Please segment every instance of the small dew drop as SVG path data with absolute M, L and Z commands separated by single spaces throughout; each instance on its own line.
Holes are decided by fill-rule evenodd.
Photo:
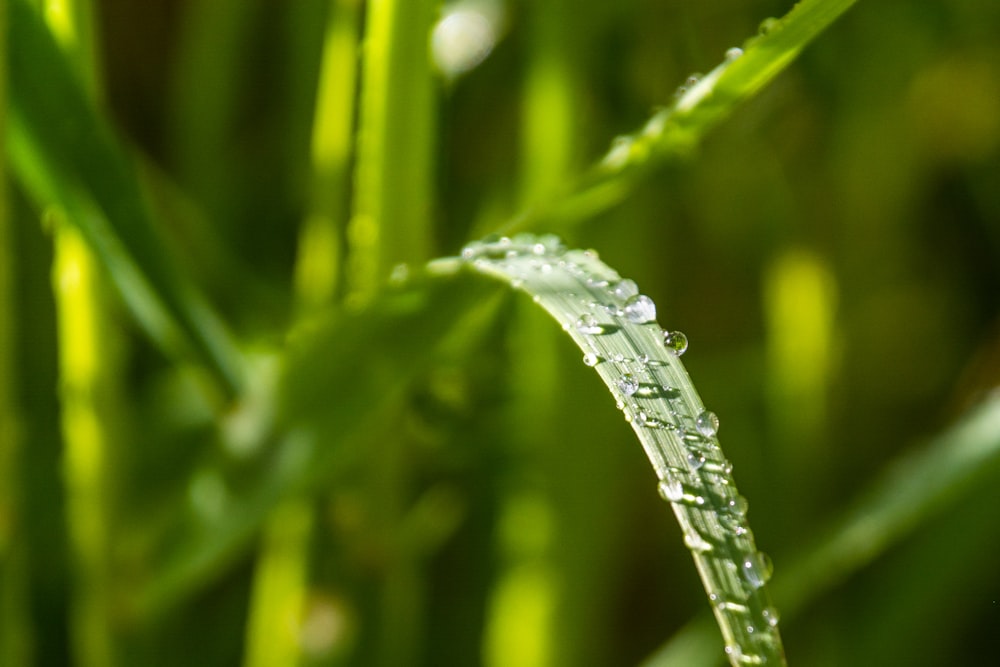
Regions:
M 665 500 L 671 502 L 679 502 L 684 496 L 684 489 L 680 480 L 674 477 L 670 477 L 661 481 L 658 486 L 659 495 Z
M 588 313 L 585 313 L 578 318 L 575 326 L 579 332 L 588 335 L 593 335 L 602 333 L 603 329 L 593 316 Z
M 762 552 L 759 552 L 746 558 L 741 565 L 741 571 L 744 578 L 753 589 L 758 589 L 764 586 L 770 578 L 773 570 L 773 566 L 768 556 Z
M 770 33 L 778 26 L 779 22 L 776 18 L 771 17 L 765 19 L 759 24 L 758 31 L 759 35 L 763 36 Z
M 641 324 L 656 320 L 656 310 L 655 303 L 647 295 L 638 294 L 632 296 L 627 299 L 624 305 L 624 315 L 629 321 Z
M 719 418 L 712 411 L 704 411 L 696 418 L 695 426 L 698 432 L 703 436 L 707 438 L 713 437 L 717 434 L 719 427 Z
M 762 610 L 762 614 L 765 619 L 767 623 L 770 627 L 776 627 L 779 622 L 779 615 L 776 609 L 772 607 L 768 607 Z
M 686 80 L 684 85 L 690 88 L 694 86 L 699 82 L 702 77 L 702 74 L 691 74 Z
M 596 354 L 592 353 L 586 353 L 583 357 L 583 363 L 587 366 L 592 367 L 597 365 L 599 358 Z
M 689 467 L 693 470 L 700 470 L 705 464 L 706 460 L 705 456 L 692 452 L 687 455 L 687 459 Z
M 679 357 L 685 353 L 688 347 L 688 340 L 685 334 L 679 331 L 672 331 L 664 334 L 664 344 L 667 349 Z
M 738 495 L 729 500 L 726 506 L 729 512 L 736 516 L 742 517 L 745 516 L 748 510 L 749 504 L 746 498 L 740 495 Z
M 618 389 L 626 396 L 631 396 L 637 392 L 640 386 L 638 381 L 630 374 L 626 374 L 618 380 Z
M 725 60 L 730 62 L 737 59 L 743 55 L 743 50 L 738 47 L 732 47 L 726 51 L 725 56 Z
M 546 246 L 542 243 L 535 243 L 532 247 L 533 254 L 540 256 L 546 254 Z
M 613 284 L 611 288 L 612 293 L 617 297 L 624 300 L 629 298 L 638 294 L 638 288 L 635 282 L 629 279 L 623 279 Z
M 702 535 L 692 530 L 692 531 L 684 534 L 684 541 L 687 548 L 693 551 L 704 553 L 712 551 L 713 547 Z
M 636 360 L 639 364 L 644 365 L 648 364 L 649 360 L 649 356 L 644 353 L 637 356 Z
M 632 151 L 633 139 L 627 136 L 619 136 L 614 139 L 610 149 L 603 159 L 603 163 L 608 167 L 615 169 L 619 169 L 625 166 L 629 159 Z

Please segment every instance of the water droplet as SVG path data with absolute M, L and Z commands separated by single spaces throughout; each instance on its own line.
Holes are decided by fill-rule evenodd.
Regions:
M 768 607 L 762 610 L 762 615 L 767 623 L 771 627 L 776 627 L 779 622 L 779 615 L 776 609 L 772 607 Z
M 638 363 L 643 365 L 648 364 L 649 360 L 649 356 L 647 354 L 643 353 L 639 355 L 638 355 L 636 359 Z
M 532 247 L 532 252 L 536 255 L 540 256 L 546 254 L 546 246 L 542 243 L 535 243 Z
M 619 379 L 617 384 L 620 391 L 626 396 L 630 396 L 636 393 L 640 386 L 638 381 L 630 374 L 626 374 L 620 379 Z
M 640 324 L 656 320 L 656 310 L 655 303 L 647 295 L 638 294 L 632 296 L 627 299 L 624 305 L 624 314 L 626 318 L 632 322 Z
M 697 73 L 689 76 L 686 80 L 684 85 L 690 88 L 694 86 L 699 82 L 702 77 L 701 73 Z
M 748 510 L 749 504 L 746 498 L 740 495 L 737 495 L 729 500 L 726 506 L 729 512 L 734 515 L 741 517 L 745 516 Z
M 704 465 L 706 461 L 705 457 L 696 453 L 692 452 L 687 455 L 688 464 L 691 469 L 695 471 L 701 469 Z
M 764 586 L 770 578 L 773 571 L 773 566 L 768 556 L 762 552 L 758 552 L 750 556 L 746 557 L 742 563 L 740 569 L 744 578 L 753 589 L 758 589 Z
M 408 264 L 404 263 L 399 263 L 393 267 L 389 280 L 393 284 L 401 284 L 407 281 L 410 275 L 410 268 Z
M 603 163 L 607 166 L 614 169 L 619 169 L 625 166 L 629 159 L 632 150 L 633 140 L 630 136 L 619 136 L 613 140 L 611 148 L 603 159 Z
M 707 438 L 713 437 L 717 434 L 719 426 L 719 418 L 712 411 L 704 411 L 696 418 L 695 426 L 698 432 L 703 436 Z
M 759 35 L 763 36 L 768 34 L 778 27 L 779 21 L 775 18 L 771 17 L 763 20 L 759 25 L 758 31 Z
M 713 547 L 703 536 L 696 532 L 692 531 L 684 534 L 684 542 L 688 549 L 698 552 L 705 553 L 712 551 Z
M 743 50 L 738 47 L 732 47 L 726 51 L 725 56 L 725 60 L 730 62 L 737 59 L 743 55 Z
M 688 340 L 685 334 L 679 331 L 672 331 L 664 334 L 664 344 L 667 349 L 679 357 L 685 353 L 688 347 Z
M 523 279 L 517 278 L 512 278 L 510 282 L 511 287 L 515 289 L 520 289 L 523 285 Z
M 614 295 L 620 299 L 624 300 L 629 298 L 638 294 L 638 288 L 635 282 L 629 279 L 624 279 L 613 284 L 611 290 Z
M 586 353 L 583 357 L 583 362 L 586 366 L 593 367 L 599 362 L 599 358 L 596 354 L 592 353 Z
M 659 495 L 665 500 L 672 502 L 679 502 L 684 496 L 684 490 L 683 485 L 679 479 L 675 477 L 670 477 L 661 481 L 658 486 Z
M 620 364 L 624 362 L 625 360 L 625 356 L 621 353 L 615 353 L 613 357 L 613 359 L 616 363 Z
M 579 332 L 588 335 L 593 335 L 602 333 L 603 329 L 593 316 L 588 313 L 585 313 L 578 318 L 575 326 Z

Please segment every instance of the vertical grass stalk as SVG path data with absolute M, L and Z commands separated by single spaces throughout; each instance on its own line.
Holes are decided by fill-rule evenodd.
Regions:
M 348 210 L 350 165 L 355 117 L 357 69 L 356 56 L 359 46 L 360 5 L 356 0 L 330 0 L 317 88 L 311 145 L 313 181 L 310 208 L 300 232 L 298 256 L 295 271 L 296 290 L 301 309 L 308 310 L 332 303 L 342 272 L 341 242 Z
M 110 561 L 112 488 L 111 463 L 113 452 L 110 425 L 114 420 L 109 406 L 121 400 L 108 394 L 114 389 L 118 370 L 111 347 L 108 312 L 101 298 L 105 289 L 100 266 L 78 229 L 66 223 L 62 212 L 50 210 L 55 244 L 53 271 L 58 330 L 61 415 L 63 433 L 67 523 L 74 564 L 74 588 L 70 612 L 73 654 L 78 663 L 94 667 L 109 667 L 114 664 L 114 650 L 112 608 L 113 579 Z M 52 31 L 67 50 L 75 55 L 74 63 L 89 95 L 95 97 L 98 84 L 91 9 L 87 0 L 47 0 L 44 14 Z
M 23 543 L 19 535 L 24 512 L 20 504 L 20 417 L 17 402 L 18 375 L 15 366 L 16 325 L 17 321 L 14 292 L 15 256 L 12 218 L 13 211 L 8 200 L 6 128 L 7 93 L 7 71 L 5 63 L 0 68 L 0 664 L 28 664 L 30 660 L 31 629 L 28 619 L 27 566 Z M 7 54 L 7 1 L 0 0 L 0 53 Z
M 434 235 L 431 220 L 433 201 L 434 90 L 428 41 L 437 3 L 426 0 L 374 0 L 368 4 L 364 37 L 353 214 L 348 228 L 347 297 L 352 304 L 367 303 L 395 264 L 426 261 L 431 256 Z M 404 456 L 406 441 L 396 433 L 375 434 L 371 445 L 380 447 L 372 453 L 369 490 L 374 526 L 390 554 L 380 582 L 378 630 L 375 639 L 378 663 L 385 665 L 413 664 L 419 651 L 422 606 L 418 556 L 397 539 L 405 510 L 405 495 L 410 482 Z

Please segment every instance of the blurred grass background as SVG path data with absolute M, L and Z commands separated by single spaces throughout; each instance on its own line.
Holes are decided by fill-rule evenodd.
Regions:
M 62 234 L 58 210 L 41 216 L 21 188 L 6 181 L 0 243 L 0 663 L 15 665 L 363 665 L 626 665 L 643 660 L 707 603 L 638 445 L 578 354 L 530 304 L 511 300 L 469 313 L 404 389 L 374 359 L 421 348 L 421 328 L 372 337 L 358 386 L 340 385 L 319 401 L 386 405 L 355 429 L 347 455 L 318 482 L 323 491 L 284 501 L 254 539 L 162 604 L 135 604 L 135 591 L 156 574 L 158 550 L 207 514 L 220 526 L 258 472 L 231 443 L 252 442 L 271 396 L 249 393 L 233 408 L 194 365 L 178 363 L 144 336 L 98 269 Z M 998 383 L 1000 352 L 1000 5 L 964 0 L 861 2 L 809 47 L 790 69 L 714 131 L 694 156 L 658 167 L 623 204 L 560 231 L 571 244 L 592 248 L 657 301 L 663 326 L 683 329 L 693 344 L 684 359 L 705 401 L 722 419 L 721 433 L 761 548 L 775 560 L 776 579 L 889 463 L 947 427 Z M 409 59 L 395 99 L 365 100 L 376 74 L 357 69 L 364 32 L 378 10 L 357 0 L 148 0 L 93 1 L 93 56 L 75 55 L 99 107 L 135 150 L 145 194 L 184 273 L 206 292 L 256 365 L 254 383 L 267 384 L 266 353 L 282 345 L 290 326 L 307 313 L 367 302 L 396 263 L 456 253 L 470 236 L 494 229 L 526 206 L 544 200 L 604 153 L 612 137 L 638 128 L 692 72 L 709 70 L 789 2 L 487 2 L 499 40 L 478 67 L 450 75 L 433 70 L 422 38 L 442 15 L 434 2 L 408 4 L 409 51 L 368 57 Z M 781 623 L 790 662 L 804 665 L 985 664 L 1000 652 L 999 466 L 992 465 L 881 557 Z M 355 140 L 358 118 L 380 118 L 396 152 Z M 384 204 L 401 223 L 378 241 L 366 223 Z M 398 165 L 390 178 L 369 186 L 357 163 Z M 89 427 L 72 421 L 74 408 L 97 418 Z

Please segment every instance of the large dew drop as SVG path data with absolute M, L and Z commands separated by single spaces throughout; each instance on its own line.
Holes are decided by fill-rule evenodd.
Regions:
M 698 432 L 703 436 L 707 438 L 713 437 L 717 434 L 719 426 L 719 419 L 715 413 L 708 411 L 704 411 L 696 418 L 695 426 Z
M 666 348 L 677 356 L 683 355 L 686 351 L 688 347 L 688 339 L 684 333 L 677 331 L 664 333 L 664 344 Z
M 629 321 L 640 324 L 650 322 L 656 320 L 656 310 L 655 303 L 647 295 L 638 294 L 628 298 L 624 305 L 624 312 L 625 316 Z

